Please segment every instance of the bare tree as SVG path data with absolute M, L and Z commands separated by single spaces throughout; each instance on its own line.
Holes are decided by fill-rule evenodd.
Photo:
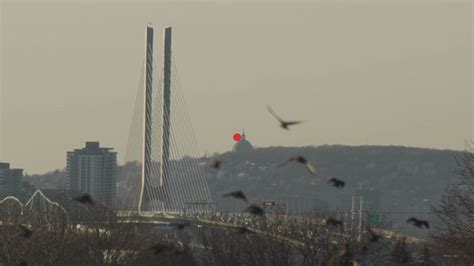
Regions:
M 356 229 L 352 230 L 345 222 L 343 226 L 327 223 L 328 218 L 333 217 L 337 219 L 341 216 L 336 213 L 325 210 L 306 216 L 267 215 L 267 219 L 256 218 L 251 216 L 231 216 L 221 215 L 217 219 L 238 228 L 232 229 L 222 227 L 218 229 L 204 226 L 197 232 L 198 236 L 193 239 L 201 246 L 201 252 L 193 252 L 196 256 L 199 265 L 311 265 L 341 265 L 352 264 L 352 261 L 359 261 L 363 263 L 374 263 L 378 265 L 384 265 L 388 263 L 392 246 L 391 239 L 381 236 L 375 240 L 375 234 L 381 234 L 382 228 L 387 229 L 384 224 L 380 224 L 378 228 L 371 228 L 364 226 L 360 238 Z
M 430 249 L 429 248 L 427 245 L 423 245 L 422 249 L 419 256 L 420 261 L 419 264 L 423 266 L 429 266 L 436 265 L 432 258 Z
M 0 265 L 17 265 L 23 262 L 31 265 L 146 265 L 137 261 L 142 260 L 143 251 L 148 249 L 161 240 L 150 228 L 146 226 L 120 222 L 113 211 L 102 206 L 83 207 L 79 204 L 66 210 L 56 202 L 51 202 L 43 196 L 38 196 L 28 203 L 23 210 L 23 214 L 12 211 L 19 208 L 13 201 L 3 201 L 7 204 L 0 205 L 0 240 Z M 158 257 L 154 256 L 147 258 L 148 262 L 156 264 Z M 11 219 L 19 215 L 22 217 L 17 219 Z M 76 217 L 71 220 L 67 217 Z
M 435 208 L 434 212 L 438 220 L 435 225 L 435 230 L 433 236 L 434 247 L 438 255 L 445 255 L 456 258 L 457 262 L 462 264 L 474 261 L 474 154 L 471 152 L 466 152 L 458 160 L 459 167 L 456 171 L 460 178 L 458 183 L 449 187 L 441 199 L 439 207 Z
M 412 258 L 411 253 L 408 247 L 408 245 L 405 238 L 402 238 L 397 241 L 393 247 L 391 258 L 392 263 L 396 265 L 406 265 L 411 262 L 412 262 Z

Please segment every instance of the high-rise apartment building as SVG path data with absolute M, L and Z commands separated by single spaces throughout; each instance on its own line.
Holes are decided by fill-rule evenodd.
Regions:
M 115 201 L 116 193 L 117 165 L 116 159 L 118 153 L 112 152 L 112 148 L 101 148 L 99 142 L 86 142 L 86 148 L 78 149 L 67 153 L 66 188 L 67 193 L 71 196 L 77 196 L 83 193 L 89 194 L 96 201 L 111 207 Z

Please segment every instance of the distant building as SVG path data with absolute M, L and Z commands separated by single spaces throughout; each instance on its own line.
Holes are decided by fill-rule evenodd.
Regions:
M 22 188 L 23 173 L 23 169 L 10 169 L 10 163 L 0 163 L 0 197 L 2 198 L 8 196 L 13 196 L 19 198 L 22 196 L 23 189 Z
M 77 149 L 67 153 L 66 184 L 66 190 L 69 195 L 74 197 L 83 193 L 89 194 L 95 201 L 112 207 L 116 197 L 116 189 L 117 171 L 116 152 L 111 152 L 112 148 L 101 148 L 99 142 L 86 142 L 86 147 L 82 149 Z
M 13 196 L 18 197 L 16 198 L 21 198 L 21 197 L 23 190 L 22 184 L 23 176 L 23 169 L 10 169 L 10 175 L 8 183 L 9 193 Z
M 254 149 L 251 143 L 247 140 L 244 132 L 243 131 L 241 140 L 235 143 L 232 150 L 236 152 L 247 151 L 251 151 Z
M 2 198 L 8 195 L 7 192 L 7 181 L 9 177 L 9 167 L 10 167 L 9 163 L 0 163 L 0 197 Z

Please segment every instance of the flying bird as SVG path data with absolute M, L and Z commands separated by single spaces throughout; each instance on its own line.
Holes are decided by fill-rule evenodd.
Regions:
M 169 224 L 178 230 L 182 230 L 187 227 L 191 225 L 190 223 L 170 223 L 172 224 Z
M 343 225 L 342 221 L 334 219 L 335 218 L 328 218 L 325 223 L 325 224 L 329 226 L 333 226 L 335 227 L 339 226 L 343 227 Z
M 251 204 L 253 205 L 251 205 L 246 209 L 244 210 L 246 211 L 253 215 L 260 216 L 260 217 L 264 217 L 264 211 L 261 207 Z
M 345 186 L 345 182 L 334 177 L 332 177 L 328 182 L 328 183 L 332 183 L 333 186 L 337 188 L 343 188 Z
M 22 236 L 26 238 L 28 238 L 32 236 L 33 232 L 33 231 L 26 226 L 22 225 L 19 225 L 19 227 L 22 231 Z
M 253 232 L 251 231 L 246 227 L 239 227 L 237 230 L 238 233 L 241 234 L 248 234 Z
M 211 168 L 218 169 L 220 168 L 222 161 L 217 160 L 213 159 L 211 160 L 210 160 L 209 164 Z
M 76 197 L 73 200 L 85 205 L 89 205 L 93 206 L 95 204 L 92 198 L 89 194 L 83 194 L 83 195 Z
M 304 164 L 309 173 L 314 175 L 316 173 L 316 169 L 315 168 L 307 159 L 302 156 L 293 156 L 295 157 L 291 157 L 290 159 L 283 163 L 279 165 L 279 167 L 283 166 L 290 162 L 294 161 L 299 163 Z
M 374 232 L 372 231 L 370 227 L 366 226 L 367 231 L 370 235 L 369 237 L 369 241 L 373 243 L 378 241 L 380 238 L 380 236 Z
M 272 115 L 279 121 L 280 125 L 280 127 L 284 129 L 289 130 L 289 126 L 296 125 L 302 123 L 302 121 L 285 121 L 283 120 L 278 116 L 276 114 L 271 108 L 270 106 L 267 106 L 267 108 Z
M 409 223 L 419 228 L 423 228 L 424 227 L 428 229 L 429 228 L 429 224 L 428 222 L 424 220 L 420 220 L 414 217 L 412 217 L 407 220 L 407 223 Z
M 248 202 L 248 201 L 246 197 L 242 191 L 236 191 L 228 193 L 227 193 L 221 196 L 225 198 L 230 197 L 232 197 L 238 199 L 240 199 L 246 202 L 247 204 Z

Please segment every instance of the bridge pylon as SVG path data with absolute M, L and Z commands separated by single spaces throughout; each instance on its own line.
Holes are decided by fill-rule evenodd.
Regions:
M 172 30 L 170 26 L 163 30 L 163 40 L 162 53 L 158 54 L 159 61 L 154 56 L 154 29 L 149 24 L 146 29 L 145 40 L 145 57 L 143 70 L 143 83 L 139 87 L 134 114 L 129 139 L 129 148 L 133 148 L 133 139 L 140 139 L 141 148 L 137 146 L 137 161 L 141 161 L 141 175 L 134 180 L 140 180 L 139 189 L 138 203 L 135 196 L 133 205 L 137 207 L 138 213 L 155 212 L 179 213 L 184 212 L 208 212 L 214 209 L 212 199 L 206 179 L 206 173 L 203 162 L 196 145 L 189 115 L 186 109 L 186 104 L 181 87 L 181 83 L 172 54 Z M 136 125 L 133 121 L 140 121 Z M 159 66 L 154 65 L 157 61 Z

